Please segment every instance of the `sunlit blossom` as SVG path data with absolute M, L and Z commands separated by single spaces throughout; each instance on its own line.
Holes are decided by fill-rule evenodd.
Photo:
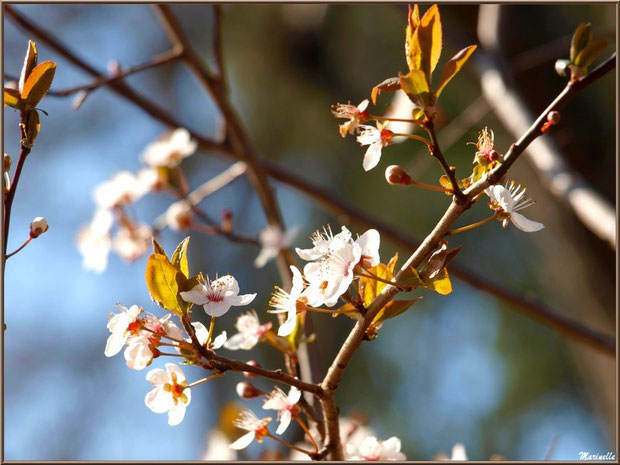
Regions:
M 349 120 L 339 126 L 340 135 L 344 138 L 348 134 L 353 134 L 359 131 L 360 124 L 364 123 L 368 120 L 370 116 L 367 110 L 369 102 L 366 98 L 357 107 L 350 104 L 337 104 L 333 106 L 332 113 L 336 118 L 344 118 Z
M 231 449 L 238 450 L 246 448 L 255 439 L 258 443 L 262 442 L 264 437 L 269 434 L 267 424 L 273 419 L 269 418 L 260 419 L 250 410 L 244 410 L 233 423 L 237 428 L 239 428 L 249 432 L 242 436 L 229 446 Z
M 303 260 L 310 261 L 319 259 L 324 257 L 329 253 L 331 244 L 336 240 L 336 243 L 348 242 L 351 238 L 351 232 L 344 226 L 342 226 L 341 232 L 334 236 L 329 225 L 320 230 L 315 231 L 311 237 L 313 243 L 313 247 L 309 249 L 295 249 L 297 253 Z
M 288 336 L 293 332 L 296 326 L 297 316 L 298 302 L 304 289 L 303 279 L 301 273 L 297 267 L 290 266 L 293 275 L 292 280 L 292 287 L 290 293 L 285 291 L 277 286 L 270 300 L 270 313 L 288 313 L 285 322 L 278 328 L 278 336 Z
M 512 181 L 507 182 L 505 186 L 495 185 L 486 189 L 485 192 L 491 199 L 490 208 L 498 212 L 498 219 L 502 220 L 502 224 L 505 229 L 510 221 L 519 229 L 526 232 L 535 232 L 544 228 L 544 224 L 528 219 L 517 212 L 528 207 L 535 203 L 533 199 L 525 196 L 526 189 Z
M 112 239 L 112 248 L 118 253 L 120 257 L 127 261 L 133 261 L 145 255 L 150 248 L 153 230 L 148 225 L 140 224 L 142 225 L 121 226 Z
M 367 145 L 369 146 L 365 154 L 363 162 L 363 167 L 366 172 L 377 166 L 380 160 L 383 148 L 392 144 L 393 132 L 387 129 L 381 123 L 377 123 L 377 127 L 374 127 L 366 125 L 360 125 L 361 130 L 361 134 L 357 137 L 357 141 L 363 146 Z
M 296 227 L 284 232 L 277 226 L 268 225 L 267 227 L 263 229 L 259 235 L 259 241 L 261 246 L 261 250 L 254 263 L 256 267 L 261 268 L 270 260 L 276 257 L 281 250 L 289 247 L 299 232 L 299 228 Z
M 278 415 L 279 425 L 276 431 L 276 434 L 280 435 L 284 433 L 288 427 L 293 417 L 299 412 L 299 408 L 296 404 L 301 399 L 301 391 L 292 385 L 287 396 L 281 389 L 277 387 L 270 393 L 268 398 L 263 405 L 263 409 L 270 409 L 278 411 Z
M 178 128 L 169 134 L 148 145 L 142 155 L 142 161 L 150 166 L 174 168 L 179 165 L 183 159 L 193 154 L 196 150 L 198 145 L 196 140 L 191 139 L 190 132 L 183 128 Z
M 235 325 L 238 331 L 238 333 L 230 337 L 224 345 L 225 348 L 231 350 L 249 350 L 256 346 L 263 334 L 271 328 L 272 324 L 269 322 L 261 326 L 257 313 L 253 310 L 239 316 Z
M 108 357 L 116 355 L 124 346 L 127 340 L 132 334 L 137 336 L 140 328 L 141 324 L 138 318 L 142 311 L 138 305 L 134 305 L 129 308 L 119 305 L 119 313 L 112 316 L 108 322 L 107 327 L 111 334 L 108 338 L 104 354 Z
M 179 366 L 168 362 L 165 366 L 165 370 L 158 368 L 152 370 L 147 373 L 146 378 L 155 387 L 145 396 L 145 403 L 149 409 L 156 413 L 168 413 L 168 425 L 173 426 L 178 424 L 184 419 L 186 408 L 190 403 L 191 399 L 191 391 L 186 380 L 183 372 Z
M 406 456 L 400 451 L 401 447 L 401 441 L 396 436 L 382 441 L 373 436 L 368 436 L 363 441 L 356 445 L 349 443 L 346 446 L 346 454 L 349 460 L 378 461 L 387 461 L 406 460 Z
M 187 201 L 181 200 L 170 205 L 164 215 L 167 225 L 172 229 L 176 231 L 182 231 L 187 230 L 192 226 L 194 214 L 193 213 L 191 204 Z
M 83 267 L 87 270 L 92 270 L 98 273 L 102 273 L 107 266 L 108 261 L 108 257 L 112 244 L 110 232 L 113 222 L 113 215 L 109 210 L 100 209 L 95 212 L 93 219 L 90 224 L 81 228 L 77 235 L 77 246 L 79 251 L 83 258 Z
M 210 281 L 208 277 L 203 281 L 194 286 L 190 291 L 180 292 L 181 297 L 187 302 L 193 303 L 197 305 L 202 305 L 206 313 L 211 316 L 218 317 L 223 315 L 229 310 L 231 306 L 245 306 L 252 302 L 256 296 L 256 294 L 239 295 L 239 286 L 235 278 L 229 275 L 226 275 L 214 281 Z
M 122 171 L 115 174 L 113 178 L 96 186 L 94 193 L 95 203 L 102 208 L 108 208 L 119 207 L 131 204 L 135 202 L 140 198 L 148 191 L 144 184 L 132 173 L 126 171 Z

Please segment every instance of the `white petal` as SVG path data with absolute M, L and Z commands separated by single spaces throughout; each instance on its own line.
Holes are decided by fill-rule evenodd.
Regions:
M 255 298 L 257 294 L 255 292 L 254 294 L 250 294 L 235 296 L 229 299 L 229 303 L 234 306 L 243 306 L 247 305 L 252 302 Z
M 160 368 L 156 368 L 149 371 L 146 376 L 146 380 L 150 382 L 156 386 L 171 382 L 168 373 L 164 370 Z
M 224 301 L 220 302 L 208 302 L 202 306 L 207 314 L 214 317 L 218 317 L 223 315 L 229 310 L 231 306 L 230 302 Z
M 298 268 L 294 266 L 290 266 L 292 273 L 292 287 L 290 295 L 297 300 L 303 290 L 303 278 Z
M 246 448 L 253 440 L 255 436 L 255 432 L 251 431 L 249 432 L 238 439 L 229 446 L 232 449 L 236 450 L 240 450 Z
M 227 335 L 226 331 L 224 331 L 216 337 L 214 339 L 212 343 L 213 345 L 212 349 L 218 349 L 220 348 L 226 343 L 227 339 Z
M 190 291 L 180 292 L 181 297 L 187 302 L 190 302 L 199 305 L 204 305 L 207 301 L 206 292 L 202 284 L 198 284 L 193 287 Z
M 298 254 L 300 258 L 306 261 L 312 261 L 317 259 L 324 255 L 323 254 L 323 253 L 317 250 L 315 249 L 317 248 L 305 249 L 295 248 L 296 253 Z
M 117 332 L 110 335 L 107 340 L 106 347 L 104 353 L 106 357 L 111 357 L 119 353 L 125 344 L 126 339 L 121 333 L 120 336 Z
M 242 348 L 243 343 L 244 343 L 246 338 L 244 334 L 240 333 L 237 333 L 227 340 L 224 345 L 225 348 L 231 350 L 238 350 Z
M 186 409 L 184 405 L 181 402 L 174 408 L 168 411 L 168 423 L 171 427 L 177 425 L 182 422 L 185 415 Z
M 370 266 L 375 266 L 379 264 L 380 260 L 379 254 L 380 240 L 380 235 L 378 231 L 374 229 L 370 229 L 355 241 L 362 248 L 362 254 L 370 258 Z
M 364 171 L 368 171 L 375 167 L 379 162 L 381 158 L 382 146 L 381 142 L 376 142 L 371 144 L 367 150 L 364 157 L 363 164 Z
M 526 232 L 535 232 L 540 230 L 544 228 L 544 224 L 528 219 L 519 213 L 514 212 L 510 214 L 510 219 L 515 226 L 520 229 Z
M 254 266 L 258 268 L 264 267 L 268 261 L 276 256 L 279 250 L 269 247 L 265 247 L 261 249 L 259 254 L 256 258 L 254 262 Z
M 287 397 L 290 404 L 295 404 L 300 400 L 301 396 L 301 392 L 297 387 L 293 386 L 292 386 Z
M 155 388 L 145 395 L 145 403 L 147 407 L 151 410 L 156 413 L 164 413 L 171 409 L 174 405 L 171 393 L 165 391 L 161 388 Z
M 280 418 L 280 422 L 278 427 L 276 431 L 276 434 L 280 435 L 284 433 L 288 427 L 291 421 L 292 417 L 291 413 L 289 410 L 285 410 L 282 414 Z
M 149 345 L 149 340 L 144 336 L 132 339 L 124 354 L 127 366 L 132 369 L 141 370 L 147 367 L 154 357 Z
M 180 383 L 186 379 L 184 373 L 181 368 L 177 365 L 173 363 L 166 363 L 165 366 L 168 373 L 170 376 L 172 373 L 176 374 L 177 379 L 177 383 Z M 186 396 L 189 390 L 186 390 Z
M 200 344 L 203 345 L 207 342 L 208 335 L 208 331 L 206 327 L 200 322 L 191 322 L 192 325 L 195 329 L 195 334 Z
M 290 313 L 286 321 L 279 327 L 278 332 L 278 336 L 287 336 L 291 334 L 295 330 L 297 321 L 296 314 L 290 315 Z

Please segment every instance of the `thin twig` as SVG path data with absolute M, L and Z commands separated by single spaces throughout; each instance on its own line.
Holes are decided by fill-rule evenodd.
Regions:
M 21 174 L 25 161 L 32 148 L 21 145 L 20 153 L 11 185 L 6 195 L 4 202 L 4 227 L 3 236 L 4 240 L 3 245 L 3 251 L 2 256 L 6 257 L 7 248 L 12 207 Z

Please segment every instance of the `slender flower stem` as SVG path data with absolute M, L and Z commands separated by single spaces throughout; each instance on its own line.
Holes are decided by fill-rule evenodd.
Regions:
M 212 316 L 208 332 L 207 340 L 206 344 L 208 345 L 211 341 L 211 339 L 214 329 L 215 322 L 215 318 L 216 317 Z
M 309 430 L 303 421 L 297 416 L 295 416 L 296 421 L 297 421 L 300 426 L 304 431 L 308 437 L 314 449 L 314 453 L 318 453 L 318 446 Z
M 398 118 L 394 118 L 382 116 L 370 115 L 370 119 L 378 121 L 388 121 L 401 122 L 405 122 L 415 124 L 421 127 L 424 126 L 422 122 L 418 120 L 408 119 Z
M 196 355 L 189 355 L 175 354 L 169 353 L 159 352 L 159 355 L 162 356 L 168 356 L 179 357 L 183 357 L 185 358 L 194 356 Z
M 163 342 L 158 342 L 157 345 L 160 346 L 168 346 L 178 348 L 181 346 L 178 344 Z
M 268 432 L 266 436 L 271 438 L 283 445 L 289 448 L 308 455 L 310 456 L 313 455 L 313 452 L 305 450 L 280 439 Z
M 401 136 L 402 137 L 406 137 L 412 139 L 417 140 L 424 143 L 428 146 L 432 145 L 430 141 L 425 138 L 424 137 L 411 134 L 399 133 L 393 133 L 393 137 Z
M 30 235 L 29 238 L 17 249 L 13 252 L 7 255 L 6 254 L 5 260 L 16 254 L 28 245 L 28 244 L 32 239 L 32 237 Z
M 206 382 L 211 380 L 212 379 L 223 376 L 222 374 L 218 373 L 214 373 L 214 374 L 210 376 L 196 381 L 191 383 L 187 386 L 184 388 L 190 388 Z
M 448 231 L 447 235 L 453 235 L 473 229 L 483 225 L 497 218 L 498 214 L 497 211 L 494 215 L 478 222 L 462 227 L 454 229 L 455 230 Z
M 144 330 L 159 336 L 164 337 L 180 344 L 186 344 L 187 342 L 188 341 L 183 341 L 172 337 L 165 334 L 162 334 L 158 332 L 152 330 L 146 327 L 142 327 L 141 330 Z
M 336 314 L 349 313 L 355 310 L 330 310 L 321 308 L 317 308 L 306 306 L 305 309 L 309 311 L 320 313 Z
M 453 192 L 449 189 L 448 189 L 441 187 L 427 184 L 418 182 L 413 180 L 409 181 L 409 185 L 413 185 L 419 187 L 420 187 L 431 190 L 442 192 Z

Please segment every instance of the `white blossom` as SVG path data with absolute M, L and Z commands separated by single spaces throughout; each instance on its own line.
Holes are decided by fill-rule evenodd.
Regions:
M 191 392 L 183 372 L 180 367 L 175 364 L 167 363 L 164 370 L 157 368 L 150 371 L 146 374 L 146 379 L 153 384 L 154 388 L 145 396 L 145 403 L 149 409 L 156 413 L 164 413 L 168 412 L 168 425 L 173 426 L 179 424 L 183 419 L 185 415 L 185 411 L 191 400 Z
M 193 322 L 191 323 L 195 330 L 195 334 L 198 341 L 201 345 L 205 345 L 207 342 L 209 330 L 200 322 Z M 209 348 L 214 350 L 223 347 L 227 340 L 227 335 L 226 331 L 224 331 L 212 340 L 209 346 Z M 185 340 L 190 343 L 192 342 L 190 338 L 186 338 Z
M 284 233 L 282 231 L 278 226 L 269 225 L 263 229 L 259 235 L 259 241 L 261 246 L 261 250 L 254 263 L 257 268 L 261 268 L 270 260 L 276 257 L 280 250 L 287 248 L 291 245 L 293 241 L 298 234 L 300 228 L 296 227 Z
M 362 262 L 365 267 L 372 267 L 378 265 L 380 261 L 379 249 L 380 245 L 380 235 L 378 231 L 374 229 L 371 229 L 367 231 L 355 241 L 361 248 L 362 254 Z
M 495 185 L 486 189 L 485 192 L 491 199 L 491 208 L 499 212 L 498 218 L 503 220 L 503 227 L 506 228 L 510 220 L 518 229 L 527 232 L 535 232 L 544 228 L 544 224 L 527 219 L 521 214 L 517 212 L 532 205 L 535 202 L 530 198 L 525 196 L 526 189 L 513 182 L 507 182 L 505 186 Z
M 349 460 L 378 461 L 387 461 L 406 460 L 406 456 L 400 451 L 401 447 L 401 441 L 396 437 L 392 437 L 386 440 L 382 441 L 373 436 L 369 436 L 356 446 L 350 443 L 346 444 L 346 454 Z
M 229 310 L 231 306 L 245 306 L 252 302 L 257 294 L 251 294 L 239 295 L 239 286 L 235 278 L 230 275 L 226 275 L 214 281 L 210 281 L 208 277 L 203 281 L 194 286 L 190 291 L 180 292 L 181 297 L 187 302 L 193 303 L 197 305 L 202 305 L 206 313 L 211 316 L 218 317 L 223 315 Z
M 115 174 L 113 178 L 98 185 L 95 189 L 94 194 L 95 202 L 99 207 L 108 209 L 128 205 L 135 202 L 140 198 L 148 191 L 144 184 L 136 176 L 126 171 L 122 171 Z
M 449 457 L 443 452 L 438 453 L 435 457 L 436 460 L 443 461 L 467 461 L 468 459 L 464 445 L 460 443 L 456 443 L 453 447 L 451 454 L 451 457 Z
M 325 257 L 329 253 L 332 242 L 338 243 L 351 241 L 351 232 L 344 226 L 341 227 L 341 232 L 334 236 L 329 225 L 327 227 L 323 227 L 323 231 L 316 230 L 311 237 L 314 246 L 310 249 L 295 249 L 297 253 L 303 260 L 310 261 L 316 260 Z
M 270 409 L 278 411 L 278 415 L 279 425 L 276 431 L 276 434 L 280 435 L 284 433 L 288 427 L 294 415 L 298 414 L 299 408 L 296 404 L 301 399 L 301 391 L 292 385 L 287 396 L 281 389 L 277 387 L 270 393 L 268 398 L 263 405 L 263 409 Z
M 377 128 L 366 125 L 360 125 L 361 130 L 361 134 L 357 137 L 357 141 L 362 145 L 367 145 L 369 146 L 365 154 L 363 162 L 363 167 L 365 171 L 368 171 L 375 167 L 379 162 L 381 157 L 382 149 L 391 144 L 393 135 L 392 131 L 385 129 L 383 125 L 377 122 Z
M 164 215 L 165 220 L 170 228 L 176 231 L 181 231 L 188 230 L 191 226 L 193 222 L 193 213 L 191 204 L 185 200 L 181 200 L 170 205 Z
M 107 266 L 109 252 L 111 248 L 111 241 L 110 232 L 113 222 L 113 214 L 108 210 L 98 209 L 95 214 L 90 224 L 81 228 L 77 235 L 77 243 L 78 249 L 83 258 L 83 267 L 88 270 L 92 270 L 98 273 L 103 272 Z
M 173 168 L 179 165 L 183 159 L 193 154 L 196 150 L 198 145 L 197 141 L 193 140 L 189 132 L 183 128 L 179 128 L 168 135 L 148 145 L 142 155 L 142 161 L 148 165 L 156 167 L 164 167 Z
M 231 449 L 238 450 L 246 448 L 255 438 L 258 442 L 262 442 L 263 438 L 268 434 L 267 424 L 273 419 L 270 418 L 258 419 L 256 415 L 250 410 L 245 410 L 240 415 L 232 424 L 238 428 L 248 431 L 248 433 L 242 436 L 229 446 Z
M 225 348 L 231 350 L 250 350 L 255 347 L 262 335 L 271 328 L 272 324 L 269 322 L 263 325 L 261 325 L 256 312 L 253 310 L 239 316 L 235 325 L 238 331 L 238 333 L 232 336 L 224 345 Z
M 116 233 L 112 241 L 112 247 L 124 260 L 133 261 L 145 255 L 150 248 L 153 230 L 147 225 L 132 225 L 130 226 L 121 226 Z
M 138 319 L 139 316 L 143 310 L 138 306 L 134 305 L 128 309 L 122 305 L 118 307 L 120 312 L 112 317 L 108 322 L 107 327 L 111 334 L 108 338 L 104 354 L 108 357 L 116 355 L 121 350 L 132 333 L 137 336 L 141 324 Z
M 273 313 L 287 313 L 287 317 L 284 323 L 278 328 L 278 336 L 288 336 L 295 330 L 297 319 L 297 314 L 298 302 L 301 297 L 304 287 L 303 279 L 301 273 L 296 266 L 290 266 L 293 275 L 292 280 L 292 287 L 289 293 L 278 287 L 271 297 L 270 304 L 271 308 L 268 312 Z
M 357 107 L 350 104 L 342 105 L 344 104 L 338 104 L 333 107 L 332 113 L 337 118 L 344 118 L 349 120 L 339 126 L 340 135 L 344 138 L 348 134 L 354 134 L 354 132 L 359 131 L 360 123 L 366 122 L 369 118 L 369 113 L 367 109 L 369 102 L 366 98 Z
M 139 336 L 130 338 L 128 345 L 124 352 L 124 357 L 129 368 L 137 370 L 141 370 L 147 367 L 152 361 L 154 357 L 154 347 L 148 337 L 144 336 Z

